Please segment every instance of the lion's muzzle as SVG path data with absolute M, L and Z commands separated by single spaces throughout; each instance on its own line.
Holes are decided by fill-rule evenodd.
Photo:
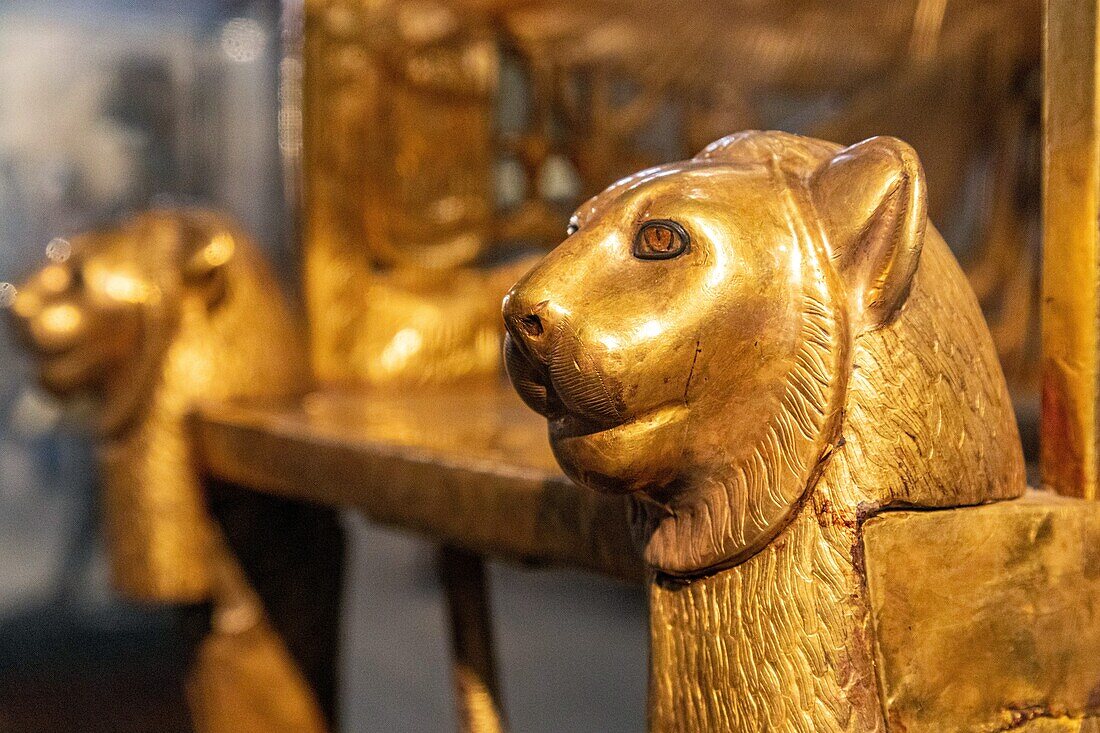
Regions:
M 571 416 L 583 420 L 589 429 L 605 428 L 624 422 L 624 412 L 615 382 L 604 375 L 587 347 L 563 312 L 544 299 L 526 308 L 522 291 L 513 290 L 505 299 L 504 318 L 508 333 L 504 346 L 506 368 L 515 388 L 530 407 L 550 419 Z

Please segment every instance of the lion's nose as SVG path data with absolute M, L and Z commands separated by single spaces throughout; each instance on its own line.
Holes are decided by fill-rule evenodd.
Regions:
M 540 362 L 545 363 L 549 360 L 550 341 L 553 331 L 551 322 L 553 309 L 548 299 L 531 304 L 523 297 L 513 292 L 506 296 L 503 310 L 506 327 L 513 339 L 521 343 L 523 349 Z
M 545 328 L 542 319 L 537 312 L 518 317 L 516 324 L 517 328 L 523 332 L 528 337 L 532 339 L 537 339 L 543 336 L 545 332 Z

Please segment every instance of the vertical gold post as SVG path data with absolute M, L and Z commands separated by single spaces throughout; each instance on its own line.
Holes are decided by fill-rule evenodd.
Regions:
M 1043 364 L 1042 447 L 1042 484 L 1064 495 L 1097 498 L 1097 481 L 1100 354 L 1100 178 L 1100 88 L 1098 84 L 1098 0 L 1047 0 L 1045 25 L 1044 138 L 1044 227 L 1042 337 Z
M 476 554 L 445 546 L 440 552 L 439 567 L 447 602 L 451 625 L 454 681 L 458 714 L 458 725 L 461 733 L 500 733 L 505 729 L 503 711 L 493 656 L 491 624 L 483 559 Z

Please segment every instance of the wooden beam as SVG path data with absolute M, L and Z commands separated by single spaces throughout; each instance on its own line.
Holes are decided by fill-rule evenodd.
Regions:
M 1043 366 L 1042 445 L 1042 483 L 1064 495 L 1097 498 L 1098 425 L 1098 380 L 1100 373 L 1100 154 L 1100 91 L 1098 76 L 1098 0 L 1047 0 L 1045 25 L 1044 132 L 1044 227 L 1042 335 Z

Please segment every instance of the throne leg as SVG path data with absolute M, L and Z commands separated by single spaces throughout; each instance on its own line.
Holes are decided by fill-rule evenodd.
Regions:
M 451 547 L 443 547 L 439 553 L 439 570 L 446 598 L 451 626 L 453 678 L 458 712 L 458 728 L 463 733 L 501 733 L 506 727 L 493 653 L 491 623 L 483 559 L 474 553 Z

